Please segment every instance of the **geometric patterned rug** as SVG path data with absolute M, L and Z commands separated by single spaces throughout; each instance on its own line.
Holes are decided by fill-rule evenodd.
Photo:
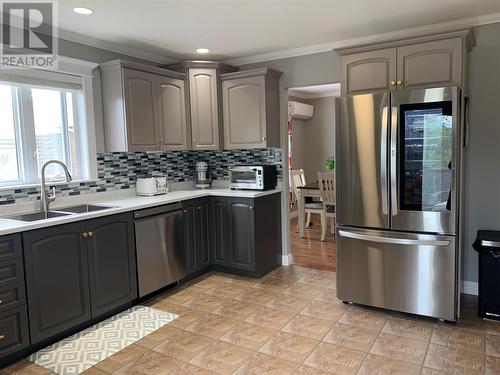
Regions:
M 77 375 L 96 364 L 149 334 L 176 319 L 178 315 L 145 306 L 135 306 L 127 310 L 43 349 L 29 356 L 29 360 L 54 372 L 61 375 Z

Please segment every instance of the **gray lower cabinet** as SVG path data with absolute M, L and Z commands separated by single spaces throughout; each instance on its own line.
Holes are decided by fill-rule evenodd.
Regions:
M 24 250 L 26 269 L 26 278 L 31 342 L 33 344 L 62 332 L 86 321 L 91 318 L 88 263 L 88 252 L 83 235 L 86 229 L 84 221 L 32 231 L 23 234 Z
M 26 301 L 24 271 L 22 256 L 22 240 L 20 234 L 14 234 L 0 237 L 0 367 L 3 358 L 25 348 L 29 345 L 29 334 Z
M 208 235 L 208 199 L 202 198 L 183 202 L 183 208 L 185 215 L 185 227 L 186 249 L 186 271 L 187 275 L 206 268 L 210 265 L 210 259 Z
M 135 299 L 137 295 L 137 288 L 132 217 L 129 213 L 92 220 L 62 225 L 24 233 L 23 237 L 31 343 L 33 344 L 63 332 Z
M 92 317 L 98 316 L 123 305 L 137 298 L 137 286 L 136 263 L 134 236 L 134 229 L 130 213 L 111 217 L 95 219 L 87 222 L 87 231 L 92 234 L 87 243 L 89 259 L 89 268 Z
M 224 271 L 259 277 L 269 272 L 281 263 L 281 208 L 280 193 L 255 198 L 221 197 L 211 198 L 210 207 L 210 250 L 213 268 Z

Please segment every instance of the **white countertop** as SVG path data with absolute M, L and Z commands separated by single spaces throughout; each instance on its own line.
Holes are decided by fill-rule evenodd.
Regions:
M 65 207 L 82 204 L 91 204 L 112 206 L 112 208 L 99 211 L 65 216 L 31 222 L 24 222 L 11 220 L 0 217 L 0 236 L 20 232 L 79 221 L 152 207 L 198 198 L 213 196 L 217 196 L 251 198 L 255 198 L 276 193 L 281 192 L 281 188 L 265 191 L 235 190 L 231 190 L 227 188 L 211 188 L 213 189 L 198 190 L 192 189 L 172 191 L 165 194 L 152 197 L 147 197 L 137 196 L 134 189 L 84 195 L 80 197 L 57 198 L 51 205 L 49 210 L 56 211 L 61 207 Z M 30 212 L 35 210 L 33 201 L 25 204 L 19 204 L 11 205 L 14 207 L 3 206 L 2 212 L 2 216 L 7 216 Z

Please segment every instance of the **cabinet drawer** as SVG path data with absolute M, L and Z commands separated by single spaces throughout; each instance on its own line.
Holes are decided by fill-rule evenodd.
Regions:
M 13 310 L 9 310 L 0 314 L 0 358 L 10 354 L 11 354 L 28 346 L 29 342 L 26 306 L 23 306 Z
M 18 233 L 14 235 L 9 235 L 0 237 L 0 262 L 16 258 L 21 257 L 22 253 L 21 237 Z
M 20 306 L 25 304 L 26 300 L 25 289 L 24 283 L 17 283 L 17 284 L 0 287 L 0 312 L 3 311 Z
M 24 280 L 22 259 L 18 258 L 10 261 L 0 263 L 0 287 L 20 282 Z

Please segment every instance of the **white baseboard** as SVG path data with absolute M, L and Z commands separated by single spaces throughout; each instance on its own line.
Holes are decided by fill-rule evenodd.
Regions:
M 477 282 L 463 281 L 462 284 L 462 292 L 466 294 L 474 295 L 478 295 L 478 284 Z
M 292 264 L 293 262 L 293 258 L 291 253 L 287 255 L 282 255 L 281 263 L 283 266 L 287 266 Z

